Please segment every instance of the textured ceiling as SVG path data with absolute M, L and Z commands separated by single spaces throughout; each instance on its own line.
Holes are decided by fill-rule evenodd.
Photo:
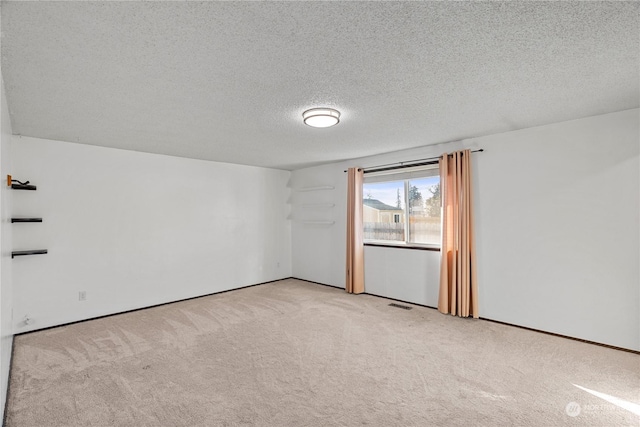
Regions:
M 2 2 L 2 68 L 14 134 L 202 159 L 288 169 L 484 135 L 638 107 L 640 55 L 639 2 L 511 2 L 507 3 L 411 2 Z M 313 106 L 331 106 L 343 112 L 341 123 L 331 129 L 314 129 L 302 124 L 301 112 Z

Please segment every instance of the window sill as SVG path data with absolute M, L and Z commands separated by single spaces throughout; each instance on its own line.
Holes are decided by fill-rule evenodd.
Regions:
M 418 250 L 435 251 L 440 252 L 442 248 L 431 246 L 416 245 L 398 244 L 387 243 L 371 242 L 364 242 L 364 246 L 392 248 L 407 249 Z

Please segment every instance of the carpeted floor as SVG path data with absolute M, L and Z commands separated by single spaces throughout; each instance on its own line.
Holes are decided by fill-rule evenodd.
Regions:
M 8 427 L 67 426 L 405 426 L 638 426 L 640 418 L 632 412 L 640 408 L 640 359 L 638 355 L 489 322 L 445 316 L 430 308 L 415 307 L 411 310 L 389 307 L 390 300 L 366 295 L 348 295 L 341 290 L 291 279 L 47 330 L 16 336 L 6 421 Z M 617 406 L 607 395 L 621 400 Z

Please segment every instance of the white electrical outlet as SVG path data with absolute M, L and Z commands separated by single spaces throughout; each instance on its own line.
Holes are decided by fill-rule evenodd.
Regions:
M 79 291 L 78 297 L 79 301 L 85 301 L 86 299 L 86 291 Z

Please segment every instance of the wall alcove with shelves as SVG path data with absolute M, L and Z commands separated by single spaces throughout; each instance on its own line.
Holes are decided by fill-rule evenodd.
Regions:
M 315 192 L 319 194 L 332 191 L 336 187 L 329 185 L 319 185 L 317 186 L 301 187 L 295 190 L 298 193 L 306 193 L 306 195 L 300 198 L 303 200 L 294 204 L 294 210 L 300 213 L 300 218 L 295 217 L 295 221 L 307 226 L 332 226 L 336 222 L 331 218 L 333 209 L 336 203 L 325 201 L 322 198 L 320 201 L 310 200 L 312 198 L 311 194 Z M 316 215 L 311 215 L 311 213 L 316 213 Z

